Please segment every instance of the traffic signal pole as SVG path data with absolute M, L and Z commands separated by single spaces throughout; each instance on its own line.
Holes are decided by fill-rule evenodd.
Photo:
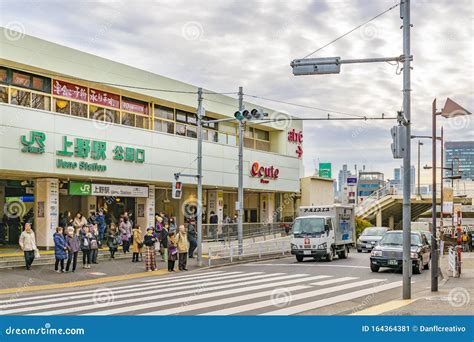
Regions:
M 197 217 L 197 265 L 198 267 L 202 266 L 202 219 L 203 197 L 202 174 L 202 145 L 203 141 L 202 130 L 202 119 L 204 114 L 202 104 L 203 97 L 202 96 L 202 88 L 198 88 L 198 97 L 197 120 L 198 149 L 197 154 L 197 180 L 198 184 L 197 199 L 198 204 Z
M 238 127 L 238 143 L 239 141 L 238 150 L 238 206 L 237 210 L 238 214 L 238 255 L 240 259 L 243 254 L 243 203 L 244 199 L 243 178 L 243 158 L 244 136 L 244 123 L 240 119 Z M 243 111 L 244 107 L 243 102 L 243 87 L 239 87 L 238 97 L 239 101 L 239 111 Z

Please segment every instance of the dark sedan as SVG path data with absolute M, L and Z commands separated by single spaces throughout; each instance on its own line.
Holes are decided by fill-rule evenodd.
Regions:
M 387 231 L 384 235 L 377 246 L 372 250 L 370 260 L 370 267 L 373 272 L 378 272 L 381 267 L 395 268 L 398 269 L 402 267 L 403 253 L 403 235 L 402 231 Z M 411 232 L 411 251 L 410 256 L 412 260 L 413 268 L 413 273 L 420 274 L 425 269 L 429 269 L 431 254 L 431 248 L 425 235 L 421 232 Z

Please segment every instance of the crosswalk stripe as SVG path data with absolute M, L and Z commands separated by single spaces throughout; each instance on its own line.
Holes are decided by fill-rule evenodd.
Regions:
M 336 267 L 341 268 L 354 268 L 367 269 L 371 268 L 369 266 L 349 265 L 330 264 L 330 265 L 326 264 L 316 263 L 307 263 L 303 262 L 305 263 L 298 263 L 286 264 L 280 263 L 276 264 L 260 263 L 256 263 L 242 264 L 242 266 L 253 267 L 267 266 L 286 267 L 327 267 L 332 268 Z
M 0 307 L 0 315 L 4 314 L 3 311 L 9 308 L 21 307 L 26 305 L 29 307 L 43 303 L 63 302 L 66 300 L 76 300 L 82 298 L 87 298 L 104 288 L 103 286 L 96 289 L 88 291 L 84 294 L 80 294 L 70 293 L 70 295 L 63 295 L 59 297 L 43 299 L 40 299 L 32 301 L 28 298 L 23 299 L 22 303 L 7 304 Z M 122 287 L 118 286 L 107 288 L 108 290 L 112 291 L 114 295 L 119 294 L 128 293 L 143 289 L 148 290 L 164 289 L 172 287 L 175 288 L 177 284 L 182 283 L 177 281 L 161 282 L 157 279 L 154 284 L 149 283 L 138 286 L 131 288 Z M 262 272 L 254 272 L 243 274 L 239 272 L 239 274 L 219 275 L 218 281 L 220 281 L 228 279 L 246 277 L 250 275 L 256 275 L 264 273 Z M 207 278 L 189 279 L 184 279 L 187 285 L 198 284 L 202 282 L 214 281 L 215 278 Z M 281 275 L 284 273 L 272 273 L 275 275 Z
M 200 309 L 237 302 L 270 296 L 275 293 L 275 288 L 267 291 L 248 294 L 235 297 L 225 298 L 212 301 L 183 306 L 155 311 L 142 314 L 140 315 L 172 315 L 190 311 L 198 310 Z M 285 288 L 285 291 L 297 291 L 306 289 L 311 288 L 310 286 L 300 285 L 296 285 L 296 286 Z
M 112 288 L 127 289 L 136 289 L 150 286 L 154 284 L 171 284 L 179 282 L 182 280 L 188 280 L 193 281 L 204 280 L 213 278 L 217 278 L 221 279 L 223 276 L 232 275 L 238 275 L 243 276 L 249 273 L 237 272 L 228 272 L 223 275 L 221 274 L 213 274 L 209 275 L 205 274 L 198 274 L 169 278 L 155 278 L 149 282 L 123 286 L 115 286 Z M 23 305 L 29 304 L 36 299 L 42 300 L 48 298 L 59 298 L 60 300 L 69 299 L 78 295 L 95 293 L 96 289 L 92 289 L 90 290 L 72 292 L 63 292 L 54 294 L 35 296 L 16 298 L 9 300 L 0 301 L 0 309 L 10 307 L 12 304 L 20 302 L 27 302 Z M 262 273 L 264 272 L 253 272 L 253 274 Z
M 384 279 L 369 279 L 367 280 L 360 281 L 342 285 L 305 292 L 293 295 L 289 294 L 289 300 L 294 301 L 305 299 L 318 296 L 325 294 L 341 291 L 380 282 L 384 281 Z M 272 299 L 263 301 L 251 303 L 239 306 L 215 311 L 206 313 L 202 315 L 230 315 L 239 313 L 249 311 L 260 309 L 266 307 L 275 305 L 275 300 Z M 232 298 L 231 301 L 232 301 L 238 298 Z
M 296 283 L 301 283 L 329 277 L 330 276 L 316 276 L 294 279 L 253 286 L 248 286 L 250 282 L 245 284 L 246 286 L 238 286 L 238 288 L 224 291 L 214 292 L 215 288 L 211 288 L 206 291 L 212 291 L 209 293 L 191 296 L 184 301 L 188 302 L 222 296 L 226 296 L 236 294 L 242 292 L 258 291 L 259 290 L 280 286 L 289 285 Z M 86 315 L 106 315 L 121 314 L 121 313 L 166 306 L 174 304 L 183 304 L 183 298 L 175 298 L 158 302 L 147 303 L 138 305 L 133 305 L 129 307 L 119 307 L 119 308 L 89 313 Z M 173 296 L 178 296 L 183 295 L 180 293 L 174 293 Z M 149 300 L 156 299 L 149 296 Z
M 322 281 L 317 282 L 309 284 L 312 285 L 319 286 L 323 286 L 341 282 L 343 282 L 351 280 L 360 279 L 357 277 L 341 277 L 343 278 L 339 278 Z
M 362 290 L 341 295 L 307 303 L 264 313 L 263 315 L 291 315 L 307 311 L 326 306 L 340 302 L 350 300 L 368 295 L 375 293 L 392 289 L 401 286 L 403 282 L 399 281 L 392 283 L 386 284 Z
M 142 296 L 144 292 L 151 294 L 176 291 L 177 285 L 181 289 L 187 289 L 198 288 L 208 284 L 210 280 L 214 284 L 225 284 L 245 281 L 249 279 L 258 279 L 266 277 L 270 277 L 276 274 L 260 274 L 263 272 L 253 272 L 246 275 L 233 275 L 226 277 L 222 277 L 218 280 L 213 279 L 209 280 L 204 280 L 189 282 L 184 285 L 178 284 L 170 284 L 151 286 L 146 284 L 144 289 L 140 289 L 114 290 L 104 287 L 96 289 L 93 295 L 90 294 L 78 296 L 71 296 L 69 300 L 62 298 L 59 302 L 56 298 L 55 303 L 50 300 L 46 302 L 47 304 L 37 306 L 33 305 L 23 306 L 20 308 L 15 308 L 8 310 L 1 310 L 0 315 L 4 315 L 29 311 L 45 310 L 55 308 L 62 307 L 68 305 L 86 304 L 95 300 L 102 296 L 115 299 L 121 298 L 136 297 Z M 238 277 L 241 279 L 228 279 L 231 278 L 236 278 Z M 276 275 L 280 275 L 283 273 L 279 273 Z
M 179 276 L 171 276 L 173 280 L 174 279 L 181 279 L 192 278 L 201 275 L 216 275 L 224 273 L 235 273 L 235 272 L 215 271 L 211 271 L 209 272 L 194 274 L 190 274 Z M 145 279 L 140 281 L 144 283 L 157 281 L 156 280 L 156 278 L 152 278 L 150 279 Z M 239 272 L 237 273 L 241 273 L 243 272 Z
M 165 290 L 157 290 L 142 292 L 131 295 L 121 295 L 113 297 L 113 301 L 106 305 L 111 306 L 130 304 L 135 304 L 138 302 L 145 301 L 149 302 L 159 299 L 173 297 L 196 294 L 196 292 L 202 292 L 213 291 L 219 289 L 224 289 L 239 286 L 244 289 L 246 285 L 252 284 L 268 282 L 283 279 L 303 277 L 307 275 L 302 274 L 278 276 L 276 277 L 272 274 L 265 274 L 244 278 L 237 280 L 231 280 L 221 281 L 211 284 L 199 284 L 188 286 L 180 286 L 179 289 L 183 289 L 187 288 L 191 290 L 175 292 L 176 288 Z M 44 312 L 34 313 L 31 315 L 50 315 L 69 314 L 94 309 L 104 309 L 104 304 L 100 303 L 88 305 L 71 307 L 57 310 L 53 310 Z M 31 306 L 30 311 L 36 311 L 40 309 Z M 71 305 L 71 303 L 66 303 L 61 306 Z M 119 309 L 127 311 L 127 307 Z M 90 302 L 90 299 L 81 302 Z M 160 293 L 156 295 L 151 295 L 149 294 Z M 129 298 L 132 297 L 141 297 L 142 298 Z M 117 301 L 118 298 L 124 299 Z M 173 292 L 171 293 L 162 293 L 164 292 Z

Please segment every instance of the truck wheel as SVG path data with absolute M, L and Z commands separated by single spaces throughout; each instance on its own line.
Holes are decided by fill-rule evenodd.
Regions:
M 329 262 L 333 261 L 333 250 L 332 247 L 330 253 L 326 255 L 326 261 Z
M 370 267 L 372 272 L 378 273 L 377 272 L 379 271 L 380 267 L 377 265 L 371 264 Z
M 421 274 L 423 270 L 423 262 L 421 258 L 418 261 L 417 266 L 416 264 L 413 268 L 413 273 L 416 274 Z
M 298 262 L 302 262 L 304 259 L 305 258 L 301 255 L 296 255 L 296 259 Z
M 344 247 L 343 251 L 339 253 L 339 258 L 342 259 L 346 259 L 348 255 L 348 251 L 346 247 Z

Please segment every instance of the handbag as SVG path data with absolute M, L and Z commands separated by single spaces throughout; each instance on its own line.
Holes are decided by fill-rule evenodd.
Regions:
M 38 249 L 36 248 L 34 251 L 35 258 L 40 258 L 41 256 Z

